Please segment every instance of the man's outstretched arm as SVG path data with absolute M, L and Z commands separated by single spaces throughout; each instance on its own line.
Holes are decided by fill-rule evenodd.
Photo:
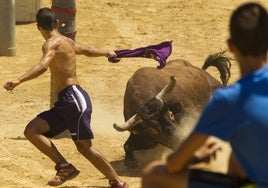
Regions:
M 84 55 L 90 57 L 98 57 L 102 56 L 109 57 L 115 57 L 117 56 L 115 52 L 111 50 L 105 50 L 99 49 L 92 47 L 84 46 L 76 44 L 74 44 L 75 48 L 75 53 L 78 55 Z
M 6 82 L 4 86 L 3 87 L 7 90 L 9 91 L 14 89 L 17 86 L 24 82 L 35 78 L 39 76 L 45 72 L 48 68 L 49 67 L 49 63 L 51 62 L 55 55 L 55 51 L 53 47 L 49 43 L 45 43 L 43 47 L 43 55 L 39 63 L 32 67 L 28 72 L 21 76 L 17 79 L 10 81 Z

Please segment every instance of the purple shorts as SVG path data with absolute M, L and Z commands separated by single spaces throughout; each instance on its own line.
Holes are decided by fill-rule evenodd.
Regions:
M 58 101 L 54 105 L 54 107 L 47 111 L 41 113 L 36 116 L 44 120 L 48 123 L 50 127 L 50 131 L 44 134 L 45 136 L 50 137 L 54 137 L 68 129 L 73 140 L 92 139 L 94 136 L 90 126 L 92 107 L 89 95 L 81 87 L 77 85 L 73 85 L 66 88 L 61 91 L 58 95 Z

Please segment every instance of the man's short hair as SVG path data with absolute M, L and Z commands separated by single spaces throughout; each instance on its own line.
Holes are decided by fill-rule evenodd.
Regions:
M 259 4 L 251 2 L 253 3 L 247 3 L 242 5 L 236 9 L 233 13 L 231 17 L 230 26 L 230 30 L 231 40 L 238 49 L 243 55 L 252 55 L 250 56 L 267 55 L 268 37 L 268 17 L 266 9 Z
M 43 8 L 39 9 L 39 10 L 36 16 L 36 20 L 39 27 L 40 26 L 42 29 L 51 31 L 57 27 L 57 22 L 55 13 L 49 8 L 45 8 L 47 7 Z

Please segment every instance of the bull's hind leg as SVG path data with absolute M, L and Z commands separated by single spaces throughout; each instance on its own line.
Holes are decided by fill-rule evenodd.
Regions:
M 134 155 L 134 151 L 139 150 L 151 149 L 157 146 L 158 144 L 151 136 L 147 134 L 139 135 L 130 134 L 129 138 L 128 139 L 124 145 L 125 155 L 125 160 L 124 162 L 125 166 L 130 167 L 136 167 L 137 165 L 137 160 Z

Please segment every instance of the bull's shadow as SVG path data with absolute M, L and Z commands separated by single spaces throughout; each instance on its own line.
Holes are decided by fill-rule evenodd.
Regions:
M 157 147 L 153 149 L 145 150 L 135 151 L 135 155 L 137 158 L 138 165 L 135 167 L 129 167 L 125 166 L 124 162 L 124 158 L 123 158 L 120 160 L 110 161 L 111 164 L 118 174 L 120 176 L 137 177 L 141 177 L 141 173 L 144 167 L 151 162 L 157 160 L 165 160 L 167 155 L 171 152 L 171 150 L 163 146 L 159 145 Z

